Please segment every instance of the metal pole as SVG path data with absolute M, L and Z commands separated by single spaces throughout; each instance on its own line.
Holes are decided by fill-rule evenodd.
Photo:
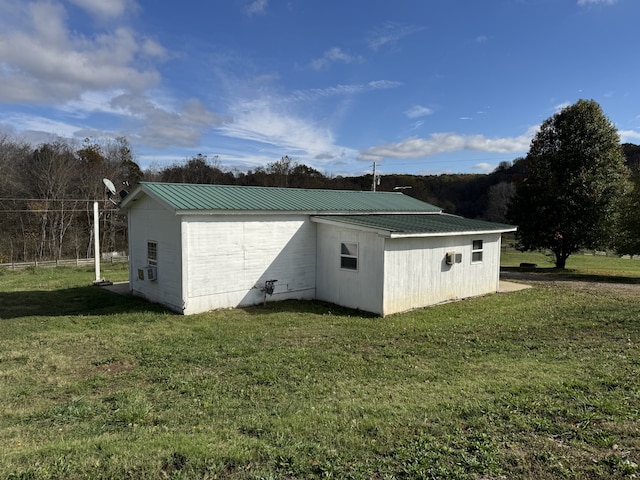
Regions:
M 94 201 L 93 205 L 94 221 L 94 255 L 95 277 L 95 281 L 96 283 L 100 282 L 100 257 L 99 234 L 99 219 L 98 202 Z
M 372 191 L 375 192 L 376 192 L 376 175 L 377 177 L 376 170 L 376 162 L 373 162 L 373 178 Z

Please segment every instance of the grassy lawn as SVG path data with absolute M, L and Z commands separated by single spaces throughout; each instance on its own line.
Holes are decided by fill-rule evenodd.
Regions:
M 538 265 L 534 270 L 541 274 L 561 275 L 568 278 L 591 280 L 598 280 L 631 283 L 640 283 L 640 260 L 636 259 L 621 258 L 616 256 L 606 256 L 575 254 L 570 256 L 567 261 L 566 269 L 557 271 L 554 267 L 553 258 L 543 253 L 520 252 L 510 250 L 501 254 L 501 263 L 503 267 L 512 268 L 518 267 L 522 263 L 532 263 Z
M 121 297 L 92 285 L 92 271 L 72 268 L 0 271 L 0 478 L 19 479 L 193 479 L 263 479 L 324 478 L 377 479 L 462 478 L 479 479 L 638 478 L 640 468 L 640 296 L 539 285 L 531 289 L 452 303 L 380 319 L 318 302 L 288 302 L 181 317 L 131 297 Z M 573 274 L 640 278 L 636 261 L 591 256 L 575 264 L 567 263 Z M 111 280 L 127 279 L 123 266 L 104 267 L 104 275 Z M 504 262 L 518 265 L 522 261 L 508 253 Z

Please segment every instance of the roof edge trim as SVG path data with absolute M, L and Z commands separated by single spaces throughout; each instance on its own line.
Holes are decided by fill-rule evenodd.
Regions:
M 518 229 L 515 227 L 511 228 L 505 228 L 486 230 L 470 230 L 458 232 L 454 231 L 431 233 L 391 233 L 389 238 L 407 238 L 430 237 L 457 236 L 466 236 L 505 233 L 514 232 Z

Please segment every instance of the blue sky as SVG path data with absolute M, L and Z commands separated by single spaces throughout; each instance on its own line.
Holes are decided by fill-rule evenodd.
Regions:
M 222 165 L 243 170 L 264 166 L 286 155 L 329 175 L 358 175 L 371 171 L 374 160 L 380 173 L 482 173 L 491 171 L 500 163 L 525 155 L 538 125 L 563 107 L 583 98 L 596 100 L 619 131 L 623 142 L 640 143 L 640 95 L 637 23 L 640 16 L 639 0 L 225 0 L 0 0 L 0 132 L 37 144 L 60 136 L 69 139 L 128 137 L 140 166 L 160 168 L 196 155 L 217 156 Z

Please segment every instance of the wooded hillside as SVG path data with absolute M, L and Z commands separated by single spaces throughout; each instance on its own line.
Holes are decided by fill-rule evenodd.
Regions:
M 87 139 L 82 145 L 75 145 L 70 141 L 58 141 L 33 147 L 5 136 L 0 136 L 0 263 L 51 259 L 92 257 L 93 240 L 92 201 L 100 201 L 101 252 L 123 251 L 127 249 L 126 218 L 119 214 L 115 205 L 107 199 L 103 178 L 110 178 L 118 189 L 132 189 L 140 180 L 192 183 L 216 183 L 223 184 L 359 190 L 371 190 L 374 182 L 373 175 L 348 177 L 328 175 L 285 156 L 264 167 L 244 172 L 224 167 L 218 159 L 200 155 L 161 169 L 142 171 L 126 139 L 122 138 L 100 142 Z M 504 222 L 507 203 L 513 194 L 513 185 L 524 173 L 524 159 L 520 158 L 510 162 L 504 162 L 491 174 L 447 174 L 426 176 L 398 174 L 380 176 L 377 191 L 397 191 L 441 207 L 448 213 L 469 217 Z M 623 147 L 629 168 L 637 170 L 640 164 L 640 146 L 626 143 Z

